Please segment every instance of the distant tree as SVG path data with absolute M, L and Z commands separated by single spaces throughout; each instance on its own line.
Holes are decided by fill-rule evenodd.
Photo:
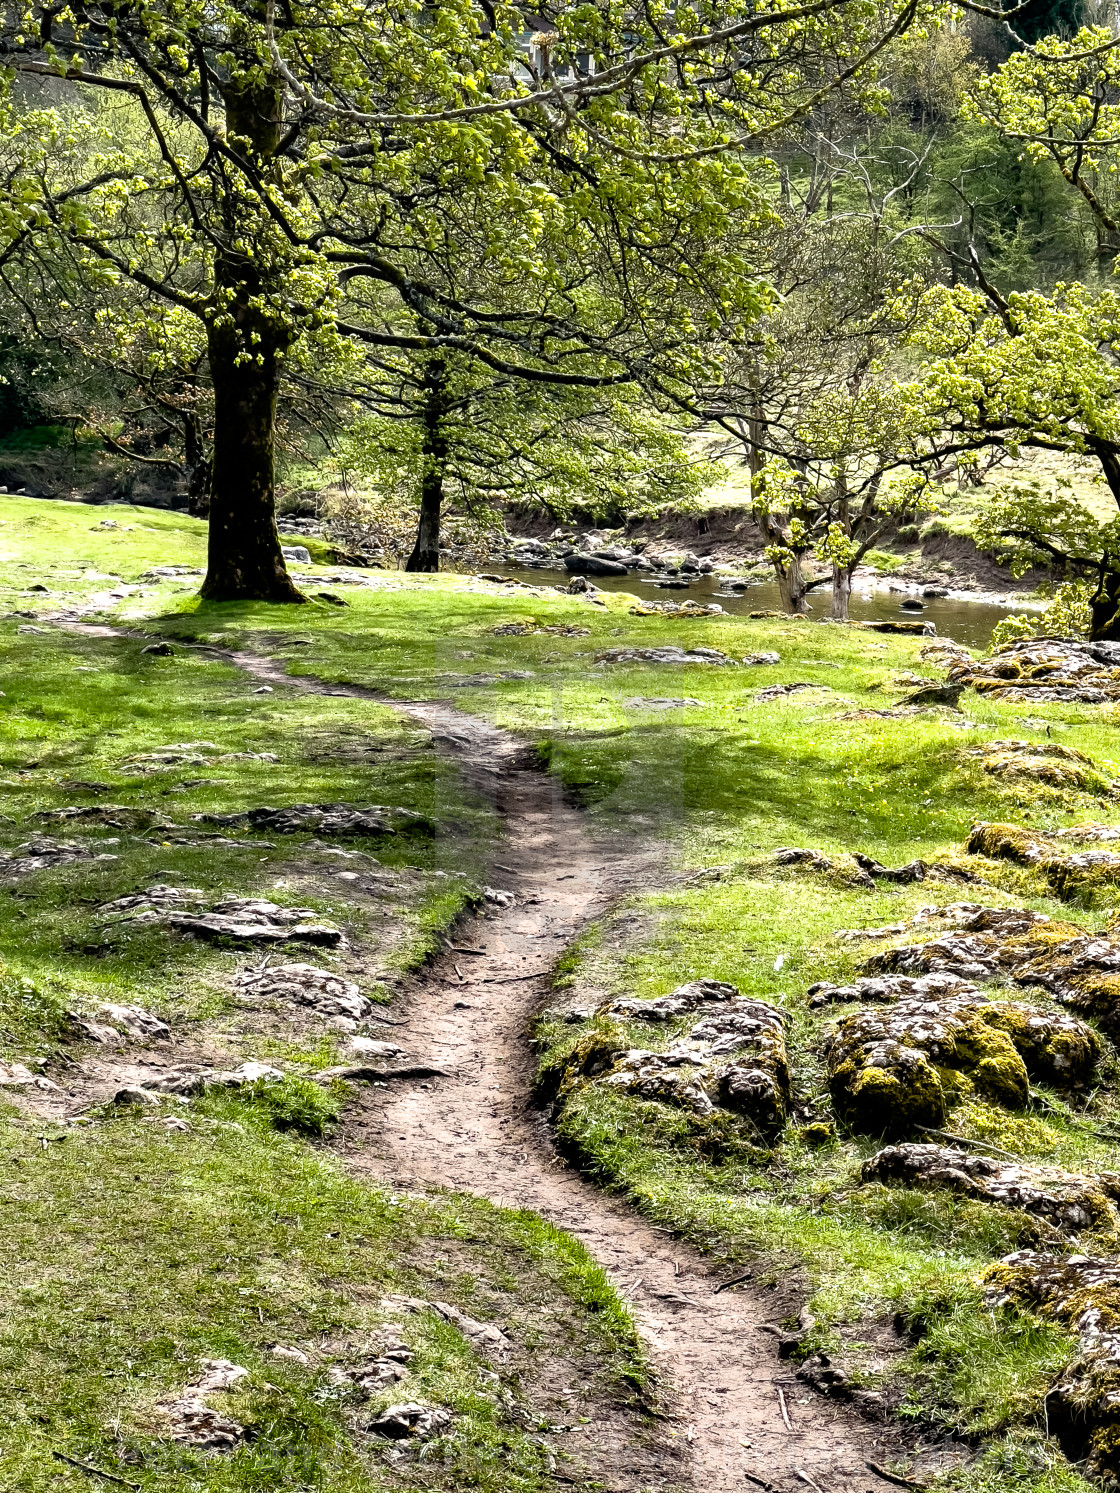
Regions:
M 1053 627 L 1060 617 L 1067 625 L 1083 626 L 1090 637 L 1120 639 L 1117 613 L 1120 585 L 1120 515 L 1102 522 L 1074 498 L 1069 481 L 1061 479 L 1049 488 L 1036 481 L 1009 484 L 1000 488 L 981 516 L 974 533 L 978 544 L 997 551 L 1001 560 L 1017 578 L 1035 566 L 1047 567 L 1064 580 L 1048 610 L 1048 626 Z M 1035 619 L 1021 619 L 1017 631 L 1025 631 Z
M 791 176 L 789 198 L 765 243 L 768 278 L 782 294 L 780 301 L 724 351 L 721 384 L 711 392 L 703 414 L 726 439 L 724 455 L 738 456 L 751 476 L 753 513 L 775 573 L 783 609 L 795 614 L 808 609 L 805 564 L 811 554 L 830 566 L 833 617 L 847 619 L 854 571 L 873 547 L 910 516 L 910 489 L 888 477 L 912 443 L 908 407 L 894 392 L 883 368 L 917 314 L 929 252 L 893 206 L 908 182 L 880 194 L 866 150 L 829 143 L 833 211 L 820 211 L 825 191 L 823 167 L 810 172 L 805 196 L 797 202 L 797 180 Z M 911 175 L 921 171 L 922 158 L 911 157 Z
M 968 284 L 928 291 L 913 342 L 927 355 L 917 378 L 899 392 L 915 409 L 924 408 L 914 458 L 929 469 L 958 454 L 996 447 L 1015 455 L 1023 448 L 1083 455 L 1097 462 L 1101 479 L 1120 508 L 1120 291 L 1078 283 L 1060 284 L 1050 294 L 1037 289 L 1003 292 L 987 273 L 974 241 L 959 248 L 941 240 L 939 246 Z M 1101 227 L 1101 257 L 1110 258 L 1120 249 L 1120 219 L 1115 217 L 1113 175 L 1120 162 L 1120 64 L 1111 33 L 1100 27 L 1081 31 L 1070 43 L 1052 38 L 1016 55 L 975 90 L 967 108 L 1035 158 L 1051 160 Z M 1091 604 L 1092 636 L 1120 639 L 1120 548 L 1110 525 L 1092 525 L 1061 496 L 1046 500 L 1018 495 L 1014 523 L 1022 543 L 1033 530 L 1037 552 L 1097 578 Z M 1005 503 L 997 509 L 1000 523 L 1010 522 Z
M 923 411 L 913 454 L 915 464 L 931 470 L 962 454 L 997 447 L 1014 456 L 1031 449 L 1088 456 L 1097 462 L 1102 481 L 1120 507 L 1120 291 L 1094 292 L 1080 284 L 1063 287 L 1054 295 L 1017 292 L 1004 298 L 989 284 L 981 290 L 958 287 L 935 290 L 926 297 L 923 323 L 914 341 L 928 354 L 917 378 L 899 390 L 902 398 Z M 1085 530 L 1073 509 L 1052 529 L 1067 506 L 1064 499 L 1050 506 L 1021 500 L 1016 511 L 1024 532 L 1037 520 L 1038 551 L 1050 553 L 1101 571 L 1093 612 L 1093 637 L 1120 638 L 1120 557 L 1109 528 Z
M 474 361 L 456 353 L 414 354 L 379 359 L 376 370 L 366 363 L 370 382 L 356 387 L 355 409 L 338 441 L 338 454 L 347 471 L 362 477 L 400 508 L 417 512 L 417 533 L 405 568 L 430 571 L 439 569 L 441 515 L 449 505 L 459 513 L 483 514 L 509 502 L 534 503 L 561 519 L 582 508 L 600 515 L 652 513 L 668 504 L 689 504 L 716 475 L 633 384 L 559 387 L 490 375 Z
M 1115 169 L 1118 158 L 1117 127 L 1120 122 L 1120 63 L 1112 30 L 1102 26 L 1082 28 L 1074 37 L 1049 35 L 1030 48 L 1016 53 L 969 94 L 962 106 L 963 117 L 988 125 L 1030 161 L 1050 161 L 1090 214 L 1097 231 L 1097 256 L 1102 263 L 1110 263 L 1120 251 L 1120 198 Z

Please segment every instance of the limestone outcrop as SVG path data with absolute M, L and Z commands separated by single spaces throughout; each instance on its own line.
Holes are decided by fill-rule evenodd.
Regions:
M 861 1168 L 861 1181 L 929 1191 L 947 1190 L 962 1196 L 1030 1214 L 1063 1233 L 1075 1235 L 1090 1230 L 1116 1237 L 1119 1220 L 1113 1200 L 1120 1195 L 1120 1179 L 1090 1177 L 1067 1172 L 1060 1168 L 1006 1161 L 934 1144 L 903 1144 L 886 1147 L 864 1162 Z
M 1049 1389 L 1045 1398 L 1045 1418 L 1050 1433 L 1058 1438 L 1066 1455 L 1075 1462 L 1085 1461 L 1089 1474 L 1114 1485 L 1120 1478 L 1120 1262 L 1115 1257 L 1055 1256 L 1022 1250 L 1004 1258 L 987 1273 L 988 1299 L 993 1307 L 1013 1302 L 1072 1329 L 1078 1335 L 1080 1352 Z

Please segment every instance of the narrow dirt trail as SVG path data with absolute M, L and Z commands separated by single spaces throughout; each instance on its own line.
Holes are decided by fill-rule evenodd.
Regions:
M 535 768 L 516 739 L 445 705 L 420 702 L 396 706 L 432 730 L 437 746 L 455 758 L 470 783 L 493 802 L 505 829 L 494 855 L 493 884 L 516 891 L 516 904 L 459 927 L 454 948 L 417 975 L 394 1012 L 408 1023 L 399 1037 L 412 1058 L 423 1058 L 453 1075 L 421 1086 L 400 1085 L 368 1092 L 343 1153 L 353 1171 L 389 1185 L 431 1184 L 483 1196 L 501 1206 L 532 1209 L 581 1239 L 631 1306 L 689 1452 L 690 1485 L 704 1493 L 743 1493 L 750 1472 L 783 1493 L 814 1486 L 826 1493 L 865 1493 L 885 1486 L 865 1469 L 866 1459 L 883 1460 L 882 1432 L 796 1383 L 791 1366 L 779 1361 L 770 1325 L 781 1312 L 772 1293 L 748 1286 L 713 1294 L 720 1277 L 697 1251 L 650 1225 L 622 1201 L 603 1194 L 558 1157 L 544 1118 L 531 1106 L 532 1063 L 527 1041 L 529 1022 L 548 994 L 549 969 L 566 944 L 632 885 L 651 880 L 650 854 L 625 843 L 607 850 L 590 838 L 581 812 L 564 802 L 555 780 Z M 289 675 L 280 661 L 238 653 L 233 661 L 258 678 L 311 691 L 374 698 L 372 691 Z

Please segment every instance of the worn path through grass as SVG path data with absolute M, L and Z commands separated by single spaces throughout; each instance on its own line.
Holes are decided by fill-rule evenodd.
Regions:
M 597 919 L 561 958 L 558 995 L 535 1034 L 563 1144 L 590 1173 L 627 1195 L 652 1221 L 706 1249 L 717 1267 L 792 1289 L 775 1323 L 796 1345 L 788 1371 L 772 1355 L 770 1375 L 793 1374 L 802 1355 L 840 1354 L 850 1384 L 911 1426 L 920 1478 L 944 1470 L 955 1487 L 1071 1490 L 1084 1485 L 1047 1433 L 1041 1397 L 1074 1349 L 1066 1329 L 1016 1309 L 986 1310 L 980 1277 L 1000 1253 L 1039 1238 L 1022 1214 L 951 1194 L 859 1185 L 858 1165 L 878 1144 L 835 1123 L 819 1050 L 833 1017 L 810 1006 L 806 990 L 816 980 L 849 978 L 870 948 L 837 938 L 837 930 L 901 923 L 922 905 L 978 897 L 995 906 L 1024 905 L 1097 928 L 1108 918 L 1107 888 L 1079 909 L 1056 903 L 1041 878 L 1022 868 L 962 856 L 962 842 L 975 818 L 1013 819 L 1044 831 L 1091 818 L 1115 819 L 1112 707 L 1008 705 L 966 695 L 963 711 L 899 712 L 899 700 L 939 669 L 920 655 L 921 642 L 772 619 L 631 617 L 625 596 L 598 607 L 577 598 L 450 577 L 364 576 L 315 567 L 307 589 L 335 595 L 308 608 L 202 607 L 175 577 L 89 605 L 172 643 L 175 656 L 140 664 L 174 692 L 200 646 L 270 653 L 279 670 L 369 687 L 395 699 L 443 698 L 531 743 L 585 808 L 587 831 L 599 856 L 659 845 L 657 873 Z M 730 1122 L 697 1127 L 680 1108 L 604 1088 L 591 1076 L 555 1088 L 574 1045 L 595 1040 L 596 1009 L 619 996 L 655 997 L 700 976 L 720 978 L 788 1013 L 793 1120 L 766 1143 Z M 1101 1083 L 1084 1106 L 1036 1084 L 1029 1107 L 1017 1113 L 960 1090 L 951 1124 L 966 1140 L 1096 1173 L 1113 1167 L 1114 1058 L 1106 1042 Z M 1086 753 L 1096 765 L 1079 787 L 990 773 L 982 743 L 1010 737 L 1042 750 L 1056 742 Z M 858 849 L 893 867 L 916 856 L 982 874 L 984 884 L 862 882 L 850 854 Z M 610 649 L 676 644 L 722 649 L 729 665 L 602 660 Z M 76 591 L 36 601 L 22 589 L 19 606 L 38 628 L 85 605 Z M 299 717 L 295 688 L 277 678 L 252 708 L 273 711 L 272 731 Z M 778 868 L 772 854 L 781 845 L 817 848 L 833 863 L 829 872 Z M 475 792 L 481 813 L 459 840 L 477 855 L 489 798 Z M 657 1047 L 676 1035 L 633 1025 L 626 1040 Z M 127 586 L 157 555 L 138 552 L 117 568 Z M 736 660 L 773 651 L 779 661 L 745 665 Z M 175 541 L 185 553 L 195 541 L 187 524 Z M 1110 1247 L 1087 1234 L 1073 1243 Z M 111 530 L 88 543 L 116 544 Z M 449 779 L 447 803 L 463 796 Z

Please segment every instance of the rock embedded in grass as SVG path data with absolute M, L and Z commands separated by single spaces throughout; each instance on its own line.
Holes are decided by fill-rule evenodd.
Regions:
M 136 1005 L 106 1003 L 97 1011 L 98 1021 L 80 1014 L 71 1013 L 71 1020 L 80 1032 L 90 1040 L 101 1042 L 119 1042 L 129 1037 L 135 1040 L 168 1039 L 171 1035 L 171 1029 L 166 1023 Z
M 979 991 L 959 976 L 942 972 L 917 977 L 900 975 L 863 977 L 841 987 L 822 980 L 810 986 L 807 992 L 810 1009 L 818 1009 L 827 1005 L 859 1003 L 892 1003 L 902 1000 L 931 1000 L 946 995 L 965 995 L 983 999 Z
M 633 697 L 623 701 L 623 708 L 630 710 L 664 710 L 694 708 L 702 708 L 702 702 L 696 699 L 688 697 Z
M 399 1440 L 408 1438 L 427 1439 L 443 1433 L 451 1425 L 452 1417 L 450 1410 L 416 1403 L 405 1403 L 390 1406 L 369 1424 L 368 1429 L 371 1433 L 388 1439 Z
M 612 648 L 595 655 L 595 662 L 611 664 L 642 662 L 677 664 L 698 664 L 722 666 L 731 666 L 734 662 L 729 656 L 716 649 L 702 647 L 685 649 L 672 645 L 661 647 L 622 647 Z
M 0 878 L 19 878 L 42 870 L 51 869 L 77 862 L 104 862 L 116 860 L 118 855 L 100 850 L 100 846 L 118 844 L 116 837 L 107 837 L 90 845 L 74 841 L 65 841 L 37 834 L 11 852 L 0 851 Z
M 933 1144 L 920 1143 L 888 1146 L 862 1163 L 861 1181 L 924 1190 L 947 1190 L 972 1199 L 1028 1213 L 1061 1232 L 1072 1235 L 1091 1230 L 1115 1239 L 1120 1223 L 1114 1202 L 1120 1197 L 1120 1178 L 1077 1175 L 1059 1168 L 1005 1161 Z
M 300 804 L 279 808 L 265 806 L 229 814 L 202 813 L 190 816 L 196 821 L 225 827 L 238 826 L 280 834 L 311 833 L 332 836 L 387 836 L 402 832 L 434 834 L 436 826 L 428 816 L 401 808 L 369 805 L 360 808 L 346 803 Z
M 355 1024 L 368 1016 L 373 1006 L 356 984 L 330 971 L 302 963 L 291 963 L 272 967 L 246 969 L 238 973 L 235 986 L 240 997 L 254 1004 L 263 1000 L 291 1002 L 308 1007 L 327 1018 L 342 1018 Z
M 785 866 L 790 865 L 803 866 L 822 871 L 829 871 L 832 867 L 832 861 L 821 852 L 815 849 L 799 847 L 779 847 L 773 851 L 773 858 L 778 865 Z
M 785 1038 L 788 1018 L 777 1008 L 759 1000 L 735 999 L 703 1018 L 663 1053 L 632 1048 L 621 1055 L 611 1071 L 599 1081 L 606 1087 L 625 1090 L 638 1097 L 672 1103 L 704 1117 L 719 1107 L 747 1117 L 762 1134 L 773 1134 L 784 1125 L 790 1105 L 790 1082 Z
M 207 1404 L 202 1396 L 207 1393 L 228 1391 L 248 1376 L 248 1370 L 227 1360 L 203 1359 L 201 1372 L 196 1382 L 189 1385 L 176 1398 L 160 1402 L 158 1408 L 170 1423 L 168 1433 L 170 1439 L 200 1448 L 221 1451 L 230 1451 L 245 1438 L 245 1428 Z
M 1073 748 L 1055 743 L 1036 744 L 1021 740 L 994 740 L 966 751 L 965 755 L 979 760 L 985 772 L 1008 780 L 1023 779 L 1057 788 L 1068 788 L 1102 794 L 1112 793 L 1114 783 L 1103 774 L 1091 757 Z
M 793 682 L 784 684 L 769 686 L 755 693 L 753 699 L 755 704 L 764 704 L 796 694 L 808 691 L 831 692 L 830 687 L 821 684 L 806 682 Z
M 335 947 L 345 942 L 341 930 L 319 920 L 313 909 L 284 907 L 264 899 L 227 897 L 213 904 L 209 909 L 187 910 L 187 906 L 202 904 L 206 895 L 198 888 L 175 888 L 160 884 L 101 905 L 97 910 L 100 919 L 113 925 L 162 923 L 179 932 L 209 940 L 227 938 L 234 941 L 253 943 L 304 942 Z
M 1120 1480 L 1120 1262 L 1114 1257 L 1097 1258 L 1080 1255 L 1057 1257 L 1023 1250 L 1006 1257 L 987 1272 L 987 1298 L 992 1307 L 1013 1303 L 1067 1326 L 1078 1336 L 1080 1352 L 1045 1394 L 1044 1414 L 1049 1433 L 1058 1439 L 1066 1456 L 1075 1462 L 1084 1462 L 1087 1473 L 1111 1486 Z
M 897 975 L 953 974 L 969 980 L 1004 978 L 1024 986 L 1041 986 L 1061 1005 L 1095 1021 L 1110 1038 L 1120 1038 L 1120 941 L 1107 934 L 1088 934 L 1082 927 L 1021 908 L 982 908 L 963 917 L 964 932 L 920 944 L 899 946 L 873 955 L 863 966 L 868 975 Z M 1045 1082 L 1085 1082 L 1088 1055 L 1095 1041 L 1081 1022 L 1060 1041 L 1055 1029 Z M 1024 1006 L 1036 1013 L 1035 1030 L 1054 1022 L 1054 1013 Z M 1068 1044 L 1068 1070 L 1058 1061 L 1063 1043 Z M 1020 1037 L 1025 1055 L 1029 1055 L 1027 1032 Z
M 659 1022 L 671 1020 L 690 1013 L 708 1003 L 725 1002 L 736 999 L 739 995 L 738 988 L 729 983 L 705 978 L 683 984 L 668 995 L 650 1000 L 624 998 L 610 1003 L 605 1009 L 606 1015 Z
M 30 818 L 44 822 L 67 823 L 76 822 L 101 824 L 110 827 L 134 831 L 158 829 L 173 829 L 175 825 L 157 810 L 139 806 L 128 806 L 109 804 L 69 806 L 35 812 Z
M 1047 638 L 1014 641 L 978 661 L 962 658 L 949 664 L 949 677 L 988 696 L 1009 701 L 1100 703 L 1120 697 L 1120 644 Z
M 829 1086 L 838 1115 L 853 1131 L 895 1139 L 911 1134 L 918 1129 L 943 1127 L 951 1100 L 973 1092 L 1013 1109 L 1024 1108 L 1029 1094 L 1029 1080 L 1022 1060 L 1005 1033 L 986 1026 L 971 1003 L 950 997 L 935 1001 L 905 1001 L 887 1010 L 861 1010 L 843 1017 L 823 1043 Z
M 196 1097 L 210 1088 L 238 1089 L 260 1082 L 282 1082 L 286 1076 L 282 1071 L 269 1064 L 248 1060 L 232 1070 L 218 1070 L 207 1067 L 194 1068 L 186 1066 L 177 1067 L 145 1080 L 144 1089 L 149 1095 L 170 1095 L 183 1099 Z
M 0 1087 L 19 1088 L 36 1088 L 46 1091 L 59 1092 L 59 1086 L 49 1079 L 32 1071 L 24 1064 L 17 1062 L 0 1062 Z

